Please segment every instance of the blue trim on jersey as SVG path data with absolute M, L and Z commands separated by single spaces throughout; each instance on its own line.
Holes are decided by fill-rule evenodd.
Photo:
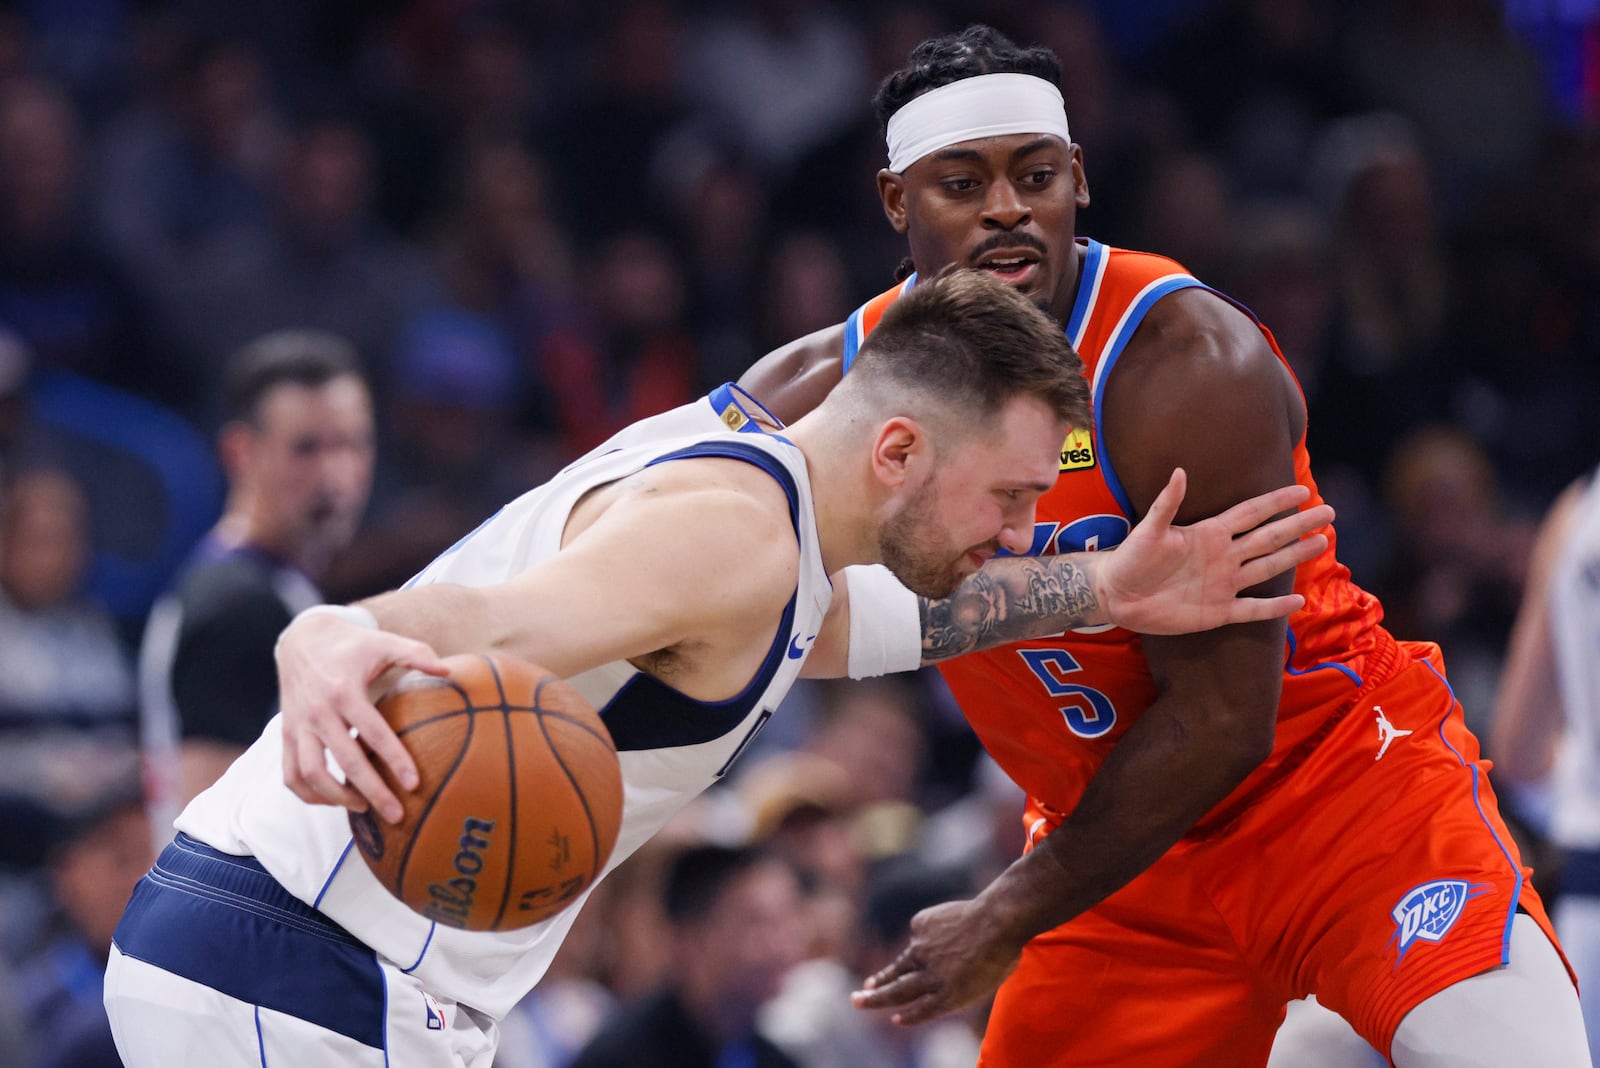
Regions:
M 862 317 L 870 301 L 856 309 L 846 320 L 841 371 L 841 376 L 850 370 L 865 339 L 865 333 L 862 327 Z M 900 284 L 898 297 L 903 297 L 918 281 L 918 272 L 913 272 Z
M 383 1043 L 382 1048 L 384 1055 L 384 1062 L 385 1068 L 389 1068 L 390 1063 L 387 1028 L 389 1003 L 389 985 L 387 979 L 387 974 L 383 972 L 378 960 L 376 952 L 374 952 L 374 963 L 378 964 L 380 977 L 383 984 Z
M 1491 837 L 1499 848 L 1515 878 L 1514 889 L 1508 904 L 1502 946 L 1502 965 L 1509 963 L 1512 926 L 1519 903 L 1524 880 L 1522 869 L 1483 810 L 1479 766 L 1475 763 L 1467 761 L 1445 736 L 1444 728 L 1452 713 L 1459 707 L 1459 703 L 1448 680 L 1428 660 L 1419 660 L 1421 664 L 1429 670 L 1444 686 L 1450 698 L 1450 703 L 1443 718 L 1439 721 L 1438 732 L 1440 739 L 1462 765 L 1471 771 L 1474 804 Z
M 782 616 L 774 642 L 753 680 L 740 694 L 723 701 L 710 702 L 691 698 L 651 675 L 640 672 L 623 685 L 600 712 L 618 752 L 684 747 L 713 741 L 736 729 L 756 706 L 784 659 L 797 603 L 792 597 Z
M 401 969 L 403 974 L 410 974 L 418 968 L 422 962 L 430 946 L 435 932 L 438 926 L 436 922 L 430 923 L 429 931 L 422 948 L 413 964 L 406 968 Z
M 1311 665 L 1305 668 L 1295 669 L 1289 665 L 1296 654 L 1298 641 L 1293 629 L 1290 627 L 1286 630 L 1288 651 L 1285 661 L 1285 673 L 1294 676 L 1302 676 L 1318 670 L 1333 669 L 1345 674 L 1359 689 L 1363 684 L 1363 679 L 1355 670 L 1344 664 L 1336 662 L 1323 662 Z
M 844 337 L 841 375 L 848 373 L 853 364 L 859 349 L 862 333 L 861 322 L 865 304 L 856 309 L 846 320 Z
M 766 433 L 766 429 L 755 422 L 755 417 L 744 402 L 747 401 L 757 409 L 763 417 L 781 429 L 785 424 L 756 398 L 733 383 L 727 382 L 711 391 L 706 398 L 720 419 L 729 407 L 736 408 L 742 413 L 747 421 L 736 431 L 742 433 Z
M 740 693 L 724 701 L 709 702 L 691 698 L 653 676 L 640 672 L 628 680 L 599 712 L 619 752 L 682 747 L 712 741 L 737 728 L 754 709 L 786 657 L 797 605 L 797 594 L 789 599 L 767 655 L 752 680 Z M 711 457 L 743 460 L 759 467 L 780 483 L 789 499 L 791 521 L 799 529 L 799 491 L 791 472 L 765 450 L 734 438 L 722 441 L 704 441 L 659 457 L 647 466 L 675 460 Z
M 259 1055 L 262 1068 L 266 1068 L 267 1063 L 264 1045 L 264 1035 L 261 1024 L 260 1015 L 260 1006 L 254 1006 L 254 1020 L 258 1044 Z
M 1115 473 L 1103 436 L 1103 401 L 1104 387 L 1121 353 L 1154 303 L 1170 293 L 1187 288 L 1204 287 L 1198 280 L 1188 276 L 1169 279 L 1153 287 L 1133 306 L 1110 349 L 1104 352 L 1098 362 L 1094 378 L 1101 384 L 1094 397 L 1094 429 L 1096 449 L 1103 477 L 1110 491 L 1128 517 L 1133 517 L 1136 512 L 1126 491 Z M 1080 284 L 1080 300 L 1084 293 Z
M 762 469 L 778 481 L 788 497 L 791 522 L 798 528 L 799 491 L 792 474 L 787 467 L 762 448 L 735 439 L 723 440 L 712 439 L 696 443 L 662 455 L 644 464 L 645 468 L 676 460 L 702 458 L 725 458 L 742 460 Z M 769 439 L 784 440 L 773 435 L 766 435 Z
M 385 983 L 372 949 L 290 893 L 253 858 L 228 855 L 180 833 L 136 886 L 113 938 L 121 953 L 253 1005 L 289 1015 L 374 1048 L 383 1048 Z
M 346 845 L 315 898 L 313 902 L 313 907 L 318 908 L 336 876 L 342 867 L 354 844 L 353 838 Z
M 431 567 L 440 560 L 453 554 L 459 550 L 469 541 L 492 522 L 503 510 L 503 506 L 438 555 L 427 567 Z M 414 586 L 425 572 L 427 568 L 423 570 L 406 581 L 400 588 L 408 589 Z
M 1079 274 L 1078 289 L 1073 309 L 1064 330 L 1065 334 L 1069 340 L 1078 336 L 1089 310 L 1089 305 L 1095 279 L 1099 273 L 1101 261 L 1108 255 L 1107 247 L 1091 238 L 1086 238 L 1087 248 L 1085 259 Z

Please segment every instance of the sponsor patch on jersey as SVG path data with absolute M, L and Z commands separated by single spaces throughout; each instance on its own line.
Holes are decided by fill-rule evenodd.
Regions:
M 1068 471 L 1089 469 L 1095 466 L 1094 442 L 1092 429 L 1076 428 L 1071 431 L 1063 444 L 1060 454 L 1060 471 Z
M 721 420 L 730 430 L 738 431 L 749 422 L 748 418 L 736 403 L 729 402 L 720 413 Z
M 1488 891 L 1490 887 L 1484 884 L 1474 885 L 1462 880 L 1442 879 L 1422 884 L 1407 892 L 1390 912 L 1397 929 L 1390 943 L 1397 948 L 1397 968 L 1409 949 L 1418 942 L 1440 943 L 1460 918 L 1467 901 Z

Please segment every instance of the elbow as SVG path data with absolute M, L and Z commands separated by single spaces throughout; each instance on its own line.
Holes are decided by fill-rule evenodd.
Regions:
M 1276 705 L 1266 709 L 1254 708 L 1232 710 L 1211 725 L 1222 751 L 1220 763 L 1227 767 L 1235 782 L 1241 781 L 1262 765 L 1272 754 L 1275 742 Z

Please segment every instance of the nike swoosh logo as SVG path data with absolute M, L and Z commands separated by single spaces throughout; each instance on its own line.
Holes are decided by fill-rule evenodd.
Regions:
M 805 656 L 817 636 L 814 634 L 804 639 L 805 644 L 802 648 L 800 636 L 796 635 L 791 640 L 788 652 L 789 659 L 799 659 Z

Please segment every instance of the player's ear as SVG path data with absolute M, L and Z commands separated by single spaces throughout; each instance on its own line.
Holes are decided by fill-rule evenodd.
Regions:
M 907 416 L 896 416 L 882 424 L 873 442 L 872 463 L 875 476 L 887 487 L 896 487 L 904 484 L 915 476 L 915 468 L 922 465 L 927 455 L 929 440 L 923 427 L 915 420 Z
M 892 228 L 898 233 L 905 234 L 907 229 L 904 182 L 902 176 L 886 168 L 879 171 L 877 177 L 878 192 L 886 216 Z
M 1075 206 L 1080 210 L 1090 207 L 1090 193 L 1084 168 L 1081 147 L 1075 142 L 1070 148 L 1070 171 L 1073 182 Z
M 227 423 L 218 431 L 217 444 L 220 461 L 226 473 L 231 477 L 237 477 L 249 462 L 251 450 L 255 437 L 255 430 L 244 421 L 236 420 Z

